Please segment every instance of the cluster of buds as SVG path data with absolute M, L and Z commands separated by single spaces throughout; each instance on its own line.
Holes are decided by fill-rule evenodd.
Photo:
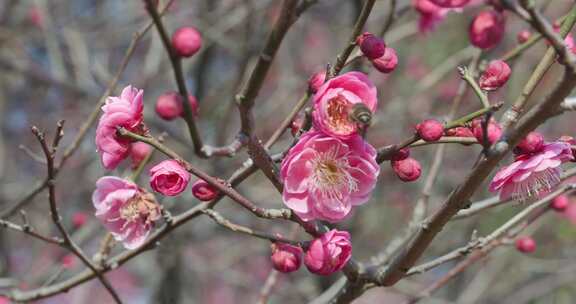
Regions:
M 389 73 L 395 70 L 395 69 L 398 64 L 398 58 L 396 52 L 393 48 L 387 47 L 384 40 L 369 32 L 366 32 L 357 37 L 356 42 L 365 57 L 371 61 L 374 68 L 383 73 Z

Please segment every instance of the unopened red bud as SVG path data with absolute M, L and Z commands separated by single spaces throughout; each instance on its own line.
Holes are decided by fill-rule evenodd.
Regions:
M 326 77 L 326 71 L 319 71 L 314 74 L 309 78 L 308 83 L 308 87 L 310 92 L 312 93 L 316 93 L 319 88 L 324 84 Z
M 172 120 L 183 115 L 183 106 L 181 101 L 182 99 L 179 93 L 175 92 L 168 92 L 158 97 L 155 108 L 157 114 L 162 118 L 166 120 Z M 188 96 L 190 106 L 193 114 L 197 116 L 198 110 L 198 105 L 197 101 L 195 97 L 191 95 Z
M 183 27 L 175 31 L 172 37 L 172 45 L 175 53 L 182 57 L 190 57 L 198 52 L 202 45 L 202 41 L 201 34 L 193 27 Z
M 530 132 L 517 146 L 515 150 L 516 154 L 529 154 L 538 152 L 542 149 L 544 142 L 544 138 L 540 133 L 536 132 Z
M 219 191 L 214 187 L 203 180 L 198 180 L 193 184 L 192 189 L 192 193 L 194 197 L 201 201 L 210 201 L 217 197 Z
M 565 211 L 568 206 L 570 202 L 570 201 L 567 195 L 562 194 L 554 198 L 550 204 L 550 207 L 556 211 L 561 212 Z
M 394 153 L 391 158 L 392 161 L 400 161 L 405 159 L 409 157 L 410 156 L 410 152 L 409 148 L 402 148 Z
M 501 138 L 502 132 L 501 126 L 497 123 L 493 121 L 490 121 L 487 126 L 487 138 L 489 144 L 493 144 Z M 484 134 L 482 124 L 482 119 L 475 119 L 472 124 L 472 131 L 478 142 L 483 143 L 484 139 Z
M 376 59 L 381 57 L 385 54 L 386 46 L 382 39 L 370 33 L 366 32 L 361 35 L 361 36 L 357 38 L 357 41 L 363 54 L 369 59 Z
M 282 243 L 273 243 L 272 246 L 272 253 L 271 258 L 272 264 L 274 269 L 280 272 L 287 273 L 293 272 L 299 269 L 301 265 L 303 251 L 300 247 L 288 244 Z
M 416 130 L 419 136 L 425 141 L 429 142 L 433 142 L 439 140 L 442 136 L 444 132 L 444 125 L 437 120 L 433 119 L 429 119 L 420 123 L 416 126 Z
M 388 47 L 386 47 L 384 55 L 380 57 L 373 60 L 372 61 L 372 65 L 379 71 L 383 73 L 389 73 L 395 70 L 398 64 L 398 58 L 395 49 Z
M 477 47 L 483 49 L 489 49 L 498 45 L 504 36 L 505 28 L 505 18 L 502 13 L 494 10 L 487 10 L 479 13 L 473 20 L 469 28 L 469 37 L 472 44 Z
M 82 226 L 86 223 L 88 219 L 88 215 L 86 213 L 82 212 L 75 212 L 72 216 L 72 223 L 73 225 L 76 229 L 81 227 Z
M 150 154 L 152 150 L 151 146 L 145 143 L 141 142 L 136 142 L 131 144 L 130 149 L 130 156 L 132 163 L 132 168 L 137 168 L 144 159 Z
M 420 163 L 416 160 L 409 157 L 405 159 L 398 161 L 391 161 L 392 167 L 398 178 L 405 182 L 409 182 L 417 180 L 421 174 L 421 167 Z
M 518 251 L 525 253 L 531 253 L 535 251 L 536 249 L 536 243 L 531 237 L 525 236 L 526 237 L 521 237 L 516 240 L 515 245 Z
M 508 80 L 511 74 L 511 70 L 509 66 L 504 61 L 500 60 L 491 61 L 486 69 L 482 74 L 479 80 L 479 84 L 482 89 L 487 91 L 491 91 L 496 90 L 505 84 Z
M 435 4 L 436 5 L 445 8 L 459 8 L 463 7 L 469 3 L 471 1 L 469 0 L 431 0 L 429 1 Z
M 520 43 L 524 43 L 530 39 L 532 35 L 530 31 L 525 29 L 525 30 L 520 31 L 517 35 L 517 41 Z

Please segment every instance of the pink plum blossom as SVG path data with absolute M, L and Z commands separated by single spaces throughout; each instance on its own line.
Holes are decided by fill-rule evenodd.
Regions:
M 305 264 L 310 272 L 321 275 L 329 275 L 343 268 L 351 258 L 352 246 L 350 239 L 350 234 L 346 231 L 340 231 L 333 229 L 320 237 L 312 241 L 305 256 Z
M 274 269 L 280 272 L 287 273 L 293 272 L 299 269 L 301 265 L 302 250 L 300 247 L 284 243 L 273 243 L 272 246 L 272 252 L 271 259 Z
M 377 105 L 377 92 L 376 88 L 367 76 L 360 72 L 349 72 L 340 76 L 330 79 L 321 86 L 313 97 L 314 107 L 313 115 L 315 128 L 329 135 L 343 139 L 353 137 L 357 132 L 358 128 L 357 123 L 350 119 L 349 114 L 354 104 L 363 103 L 370 111 L 375 112 Z
M 342 221 L 350 212 L 353 206 L 361 205 L 369 199 L 374 188 L 380 169 L 375 160 L 376 152 L 374 148 L 357 135 L 346 141 L 326 135 L 318 131 L 310 131 L 301 136 L 299 141 L 289 152 L 283 161 L 281 167 L 281 177 L 284 182 L 283 199 L 284 203 L 304 220 L 320 219 L 332 222 Z
M 156 202 L 153 195 L 140 188 L 135 184 L 129 181 L 113 176 L 104 176 L 97 181 L 95 190 L 92 196 L 92 200 L 93 204 L 96 209 L 96 216 L 110 232 L 116 241 L 122 242 L 127 249 L 134 249 L 142 245 L 150 233 L 155 223 L 160 217 L 161 212 L 160 207 Z
M 412 4 L 416 11 L 420 14 L 419 23 L 419 30 L 421 33 L 425 33 L 433 31 L 436 28 L 437 24 L 441 22 L 450 11 L 454 11 L 454 9 L 439 6 L 430 0 L 412 0 Z
M 530 154 L 523 154 L 517 157 L 516 161 L 511 164 L 500 169 L 494 177 L 489 187 L 490 191 L 494 192 L 498 191 L 502 200 L 511 199 L 523 201 L 536 197 L 537 198 L 548 193 L 560 182 L 561 164 L 573 158 L 569 145 L 563 142 L 544 143 L 540 151 Z
M 108 97 L 105 104 L 102 108 L 103 114 L 99 121 L 96 132 L 96 145 L 101 157 L 101 161 L 104 167 L 109 170 L 115 169 L 122 160 L 129 156 L 131 139 L 123 138 L 117 134 L 117 128 L 122 127 L 132 132 L 138 133 L 142 133 L 143 127 L 143 90 L 136 89 L 131 86 L 126 86 L 119 97 L 113 96 Z
M 177 161 L 172 159 L 163 161 L 151 168 L 149 172 L 150 178 L 150 185 L 153 190 L 167 196 L 176 196 L 185 190 L 190 180 L 191 174 Z

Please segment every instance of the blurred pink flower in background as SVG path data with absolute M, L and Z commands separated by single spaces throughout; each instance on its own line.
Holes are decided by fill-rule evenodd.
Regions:
M 148 193 L 141 189 L 135 184 L 129 181 L 113 176 L 104 176 L 97 181 L 95 190 L 92 196 L 92 200 L 93 204 L 96 209 L 96 216 L 110 232 L 117 241 L 122 242 L 127 249 L 134 249 L 142 245 L 153 228 L 154 222 L 160 218 L 160 207 L 156 202 L 152 194 Z
M 281 164 L 281 177 L 284 182 L 283 200 L 286 205 L 305 220 L 319 219 L 334 222 L 342 221 L 350 212 L 353 206 L 363 204 L 369 199 L 379 174 L 379 167 L 375 160 L 376 152 L 374 148 L 357 135 L 345 142 L 317 131 L 310 131 L 302 136 L 299 141 L 289 152 Z
M 419 23 L 419 31 L 422 33 L 426 33 L 434 30 L 436 27 L 445 17 L 452 9 L 448 8 L 441 7 L 437 5 L 431 0 L 413 0 L 412 4 L 416 11 L 420 14 Z
M 343 268 L 351 258 L 352 246 L 350 239 L 350 234 L 346 231 L 340 231 L 333 229 L 320 237 L 312 241 L 305 255 L 305 264 L 310 272 L 321 275 L 329 275 Z
M 540 151 L 532 154 L 523 154 L 517 157 L 516 161 L 509 165 L 504 167 L 497 172 L 492 181 L 489 188 L 492 192 L 499 191 L 500 199 L 505 200 L 510 198 L 516 200 L 525 201 L 531 198 L 537 198 L 550 192 L 560 181 L 561 167 L 562 163 L 572 159 L 572 153 L 568 144 L 561 142 L 544 143 Z
M 433 3 L 438 6 L 445 8 L 457 8 L 466 6 L 470 1 L 471 0 L 429 0 Z
M 349 114 L 355 104 L 362 103 L 372 112 L 376 111 L 377 103 L 377 89 L 366 75 L 360 72 L 349 72 L 329 80 L 321 86 L 313 97 L 314 107 L 313 115 L 315 128 L 329 135 L 345 139 L 349 138 L 355 135 L 358 130 L 357 123 L 350 118 Z
M 171 160 L 166 160 L 159 163 L 150 169 L 149 173 L 150 177 L 150 185 L 153 190 L 167 196 L 176 196 L 185 190 L 190 180 L 191 176 L 190 174 L 178 161 L 170 159 Z
M 102 108 L 103 114 L 99 121 L 96 132 L 96 143 L 97 149 L 100 154 L 102 163 L 105 168 L 109 170 L 115 169 L 121 161 L 129 155 L 131 140 L 118 136 L 117 131 L 117 127 L 122 127 L 132 132 L 141 133 L 143 129 L 143 90 L 136 89 L 131 86 L 126 86 L 119 97 L 113 96 L 108 97 L 105 104 Z

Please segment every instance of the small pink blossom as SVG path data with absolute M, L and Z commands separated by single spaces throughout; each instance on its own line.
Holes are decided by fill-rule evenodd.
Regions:
M 564 212 L 569 205 L 570 201 L 567 195 L 563 194 L 561 194 L 554 198 L 550 204 L 551 208 L 558 212 Z
M 130 151 L 130 156 L 132 163 L 132 168 L 137 168 L 140 164 L 152 151 L 152 147 L 149 145 L 145 143 L 141 142 L 136 142 L 131 144 Z
M 541 150 L 544 143 L 544 138 L 541 133 L 535 132 L 530 132 L 516 147 L 513 151 L 517 154 L 527 154 L 536 153 Z
M 96 216 L 110 232 L 115 239 L 120 242 L 128 249 L 134 249 L 142 245 L 150 233 L 155 223 L 160 217 L 161 211 L 160 207 L 156 202 L 153 195 L 140 188 L 135 184 L 129 181 L 113 176 L 104 176 L 97 181 L 95 190 L 92 196 L 92 200 L 93 204 L 96 209 Z
M 479 86 L 484 90 L 489 91 L 493 91 L 498 89 L 504 85 L 508 80 L 512 71 L 506 62 L 499 60 L 495 60 L 491 61 L 486 69 L 480 77 L 479 82 Z
M 84 212 L 75 212 L 72 216 L 72 222 L 73 226 L 77 229 L 83 226 L 88 220 L 88 214 L 87 214 Z
M 374 148 L 357 135 L 345 141 L 324 134 L 318 131 L 310 131 L 301 136 L 300 140 L 289 152 L 283 161 L 281 167 L 281 177 L 284 183 L 283 198 L 284 204 L 306 221 L 317 219 L 335 222 L 343 220 L 350 212 L 353 206 L 361 205 L 369 199 L 374 188 L 379 174 L 379 167 L 375 160 L 376 152 Z
M 159 96 L 156 103 L 155 110 L 156 112 L 162 119 L 170 121 L 182 116 L 184 111 L 181 95 L 177 92 L 171 91 L 172 92 L 167 92 Z M 195 97 L 191 95 L 188 95 L 188 101 L 193 115 L 196 116 L 198 115 L 198 103 Z
M 310 272 L 321 275 L 329 275 L 343 268 L 351 258 L 352 246 L 350 239 L 350 234 L 346 231 L 340 231 L 333 229 L 320 237 L 312 241 L 305 256 L 305 264 Z
M 300 247 L 284 243 L 273 243 L 272 246 L 272 253 L 271 258 L 272 264 L 274 269 L 280 272 L 287 273 L 293 272 L 299 269 L 301 265 L 301 257 L 303 252 Z
M 491 192 L 499 191 L 501 200 L 511 199 L 525 201 L 531 198 L 537 198 L 550 192 L 560 182 L 561 164 L 573 158 L 569 145 L 562 142 L 552 142 L 543 145 L 541 151 L 531 154 L 524 154 L 518 157 L 516 161 L 511 164 L 500 169 L 494 177 L 489 188 Z
M 149 172 L 150 178 L 150 185 L 153 190 L 167 196 L 176 196 L 185 190 L 190 180 L 191 174 L 177 161 L 172 159 L 163 161 L 151 168 Z
M 412 0 L 412 4 L 416 11 L 420 14 L 419 23 L 419 30 L 421 33 L 425 33 L 433 31 L 436 27 L 445 17 L 452 9 L 448 8 L 444 8 L 437 5 L 430 0 Z
M 143 91 L 132 87 L 133 86 L 126 86 L 119 97 L 112 96 L 108 97 L 105 104 L 102 108 L 103 114 L 99 121 L 96 132 L 96 143 L 97 149 L 100 154 L 102 163 L 105 168 L 109 170 L 115 169 L 121 161 L 128 157 L 130 150 L 131 139 L 123 138 L 117 134 L 117 128 L 122 127 L 132 132 L 138 133 L 142 133 L 143 127 Z
M 486 129 L 487 131 L 487 139 L 489 144 L 493 144 L 501 138 L 502 134 L 502 129 L 500 125 L 495 121 L 491 120 L 488 124 Z M 473 134 L 476 138 L 479 143 L 484 143 L 484 130 L 483 126 L 482 119 L 473 120 L 471 129 Z
M 472 44 L 477 47 L 483 49 L 489 49 L 498 45 L 504 36 L 506 20 L 502 12 L 494 10 L 487 10 L 479 13 L 473 20 L 469 28 L 469 37 Z
M 528 41 L 531 38 L 532 34 L 530 31 L 525 29 L 525 30 L 520 31 L 517 35 L 517 41 L 520 43 L 524 43 Z
M 370 111 L 375 112 L 377 105 L 377 92 L 376 88 L 367 76 L 360 72 L 349 72 L 331 79 L 322 85 L 313 97 L 314 106 L 313 119 L 314 127 L 318 130 L 332 136 L 344 139 L 352 137 L 357 133 L 358 129 L 357 123 L 350 118 L 349 114 L 354 104 L 363 103 Z

